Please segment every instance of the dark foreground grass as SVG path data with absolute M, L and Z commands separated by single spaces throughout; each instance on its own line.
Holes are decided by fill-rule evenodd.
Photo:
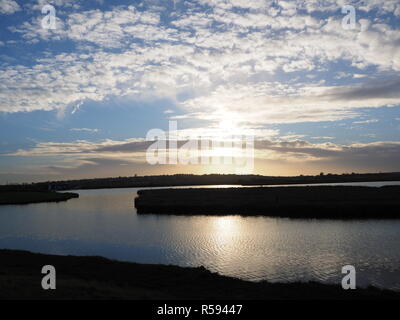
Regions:
M 352 218 L 400 218 L 400 186 L 370 187 L 346 186 L 296 186 L 291 187 L 265 187 L 243 188 L 205 188 L 171 189 L 139 190 L 135 203 L 138 213 L 163 214 L 181 214 L 185 215 L 202 214 L 209 215 L 230 214 L 276 216 L 298 218 L 339 218 L 343 219 Z
M 0 192 L 0 205 L 19 204 L 25 204 L 47 202 L 54 202 L 65 201 L 70 199 L 79 197 L 79 195 L 75 193 L 69 193 L 47 192 L 25 191 L 16 191 L 14 192 Z
M 140 264 L 114 261 L 99 257 L 84 257 L 35 254 L 26 251 L 0 250 L 0 299 L 150 299 L 154 300 L 171 299 L 185 300 L 190 299 L 232 299 L 249 300 L 324 299 L 400 299 L 400 293 L 373 288 L 350 290 L 343 290 L 340 285 L 327 285 L 316 283 L 296 283 L 286 284 L 280 283 L 274 284 L 266 282 L 253 283 L 212 273 L 203 268 L 185 268 L 174 266 Z M 57 273 L 57 290 L 41 290 L 41 268 L 47 264 L 55 266 Z

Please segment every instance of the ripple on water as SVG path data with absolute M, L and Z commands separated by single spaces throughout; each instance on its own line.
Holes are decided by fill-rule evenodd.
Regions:
M 149 263 L 164 263 L 185 266 L 204 266 L 212 271 L 253 281 L 267 280 L 275 282 L 286 281 L 305 281 L 312 280 L 337 283 L 342 278 L 341 267 L 352 263 L 357 269 L 357 283 L 361 285 L 373 285 L 400 290 L 400 220 L 372 220 L 358 221 L 286 219 L 280 218 L 228 216 L 219 217 L 207 216 L 177 216 L 137 215 L 132 205 L 133 191 L 103 190 L 99 193 L 93 190 L 70 202 L 32 205 L 0 207 L 0 248 L 16 248 L 48 253 L 56 252 L 98 255 L 115 258 L 115 246 L 119 245 L 118 259 L 132 261 L 145 261 Z

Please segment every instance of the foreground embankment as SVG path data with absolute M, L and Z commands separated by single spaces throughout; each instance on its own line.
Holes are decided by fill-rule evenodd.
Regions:
M 219 275 L 202 268 L 184 268 L 175 266 L 140 264 L 114 261 L 99 257 L 58 256 L 54 255 L 34 254 L 26 251 L 0 250 L 0 299 L 151 299 L 155 300 L 164 299 L 254 299 L 260 300 L 315 299 L 400 299 L 400 293 L 371 287 L 366 289 L 343 290 L 340 285 L 327 285 L 313 282 L 309 283 L 276 283 L 260 282 L 256 283 Z M 56 290 L 43 290 L 41 286 L 42 277 L 41 270 L 44 265 L 53 265 L 56 269 Z
M 25 204 L 47 202 L 55 202 L 64 201 L 68 200 L 72 198 L 77 198 L 80 196 L 75 193 L 69 193 L 47 192 L 23 191 L 17 191 L 13 192 L 0 192 L 0 205 L 19 204 Z
M 140 190 L 134 204 L 138 213 L 163 214 L 181 214 L 185 215 L 200 214 L 214 215 L 223 214 L 257 215 L 301 218 L 400 218 L 400 186 L 369 187 L 351 186 L 292 186 L 290 187 L 265 187 L 243 188 L 203 188 Z

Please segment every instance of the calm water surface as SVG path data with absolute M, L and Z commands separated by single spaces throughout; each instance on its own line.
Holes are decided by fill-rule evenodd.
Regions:
M 187 266 L 203 266 L 218 273 L 255 281 L 261 280 L 278 281 L 302 281 L 313 280 L 332 283 L 341 281 L 341 267 L 349 263 L 356 267 L 358 286 L 373 285 L 400 290 L 400 220 L 362 220 L 356 221 L 291 219 L 281 218 L 226 216 L 219 217 L 205 216 L 183 216 L 137 215 L 133 203 L 137 188 L 124 189 L 87 190 L 79 191 L 80 198 L 65 202 L 24 205 L 0 206 L 0 248 L 20 249 L 53 254 L 98 255 L 120 260 L 148 263 L 157 263 Z M 398 183 L 369 183 L 376 186 Z

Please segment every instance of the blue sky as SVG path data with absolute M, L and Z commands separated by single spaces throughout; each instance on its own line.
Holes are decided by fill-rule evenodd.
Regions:
M 0 0 L 0 183 L 139 174 L 197 173 L 230 172 L 228 168 L 162 165 L 152 166 L 146 163 L 144 140 L 148 131 L 153 128 L 168 129 L 168 120 L 176 120 L 183 136 L 198 137 L 204 133 L 219 138 L 221 130 L 240 133 L 249 130 L 255 133 L 256 163 L 254 173 L 274 175 L 315 174 L 321 171 L 334 172 L 400 171 L 400 4 L 398 0 L 367 0 L 363 1 L 317 0 L 275 1 L 271 0 L 125 1 L 87 1 L 73 0 L 35 1 Z M 42 8 L 46 4 L 54 5 L 56 15 L 56 29 L 44 29 Z M 343 23 L 342 7 L 347 4 L 355 9 L 355 24 L 350 28 Z M 114 152 L 105 151 L 111 145 Z

